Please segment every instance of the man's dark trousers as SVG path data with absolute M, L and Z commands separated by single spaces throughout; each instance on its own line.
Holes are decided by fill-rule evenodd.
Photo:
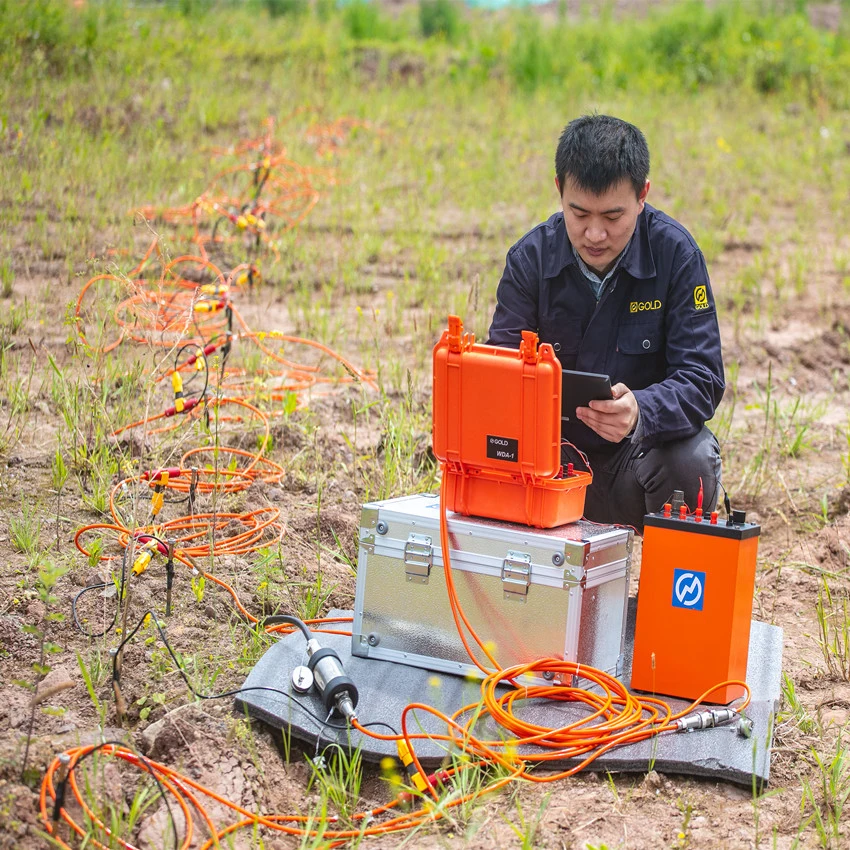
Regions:
M 609 452 L 599 451 L 587 454 L 594 479 L 586 493 L 585 518 L 596 522 L 626 524 L 642 531 L 644 514 L 659 511 L 675 490 L 684 490 L 685 502 L 691 512 L 696 508 L 701 476 L 704 490 L 703 508 L 707 514 L 716 506 L 721 478 L 721 462 L 719 445 L 713 433 L 705 425 L 695 436 L 646 448 L 626 438 Z M 568 447 L 564 454 L 564 462 L 577 460 Z M 578 469 L 584 464 L 576 463 Z

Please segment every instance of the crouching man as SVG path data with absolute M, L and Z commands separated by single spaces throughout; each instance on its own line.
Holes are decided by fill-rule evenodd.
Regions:
M 695 509 L 702 478 L 706 512 L 716 505 L 721 473 L 719 445 L 705 423 L 712 418 L 725 390 L 717 314 L 704 258 L 692 236 L 677 221 L 646 203 L 650 157 L 645 138 L 637 127 L 614 117 L 591 114 L 570 122 L 560 137 L 555 159 L 555 183 L 563 209 L 525 235 L 508 251 L 488 340 L 491 345 L 518 347 L 523 329 L 537 332 L 541 342 L 551 343 L 564 369 L 607 374 L 611 379 L 613 399 L 595 401 L 577 409 L 578 421 L 563 422 L 563 460 L 581 468 L 575 448 L 585 455 L 595 478 L 587 492 L 585 516 L 593 521 L 625 523 L 642 530 L 644 514 L 659 510 L 675 490 L 683 490 L 688 508 Z

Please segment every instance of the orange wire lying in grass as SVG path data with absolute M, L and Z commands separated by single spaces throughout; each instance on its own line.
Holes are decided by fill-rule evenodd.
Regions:
M 220 846 L 220 840 L 241 829 L 250 828 L 330 840 L 330 846 L 339 846 L 351 839 L 388 834 L 414 828 L 442 819 L 454 808 L 520 779 L 540 783 L 556 781 L 574 775 L 603 753 L 615 747 L 676 730 L 675 721 L 694 710 L 711 691 L 676 715 L 660 700 L 633 697 L 613 677 L 568 662 L 546 659 L 495 672 L 482 683 L 484 710 L 509 731 L 521 733 L 514 738 L 482 742 L 471 731 L 480 718 L 480 704 L 465 706 L 450 718 L 431 706 L 413 702 L 404 709 L 401 719 L 402 735 L 380 735 L 354 721 L 353 726 L 363 734 L 385 741 L 404 739 L 422 776 L 426 775 L 412 745 L 418 739 L 443 740 L 475 760 L 443 772 L 448 779 L 462 770 L 489 764 L 501 767 L 503 774 L 484 779 L 471 793 L 451 792 L 441 800 L 432 784 L 427 786 L 435 803 L 425 798 L 417 809 L 397 815 L 398 800 L 350 816 L 350 822 L 363 824 L 358 828 L 330 829 L 325 824 L 339 824 L 339 817 L 328 817 L 319 829 L 312 827 L 313 817 L 275 814 L 262 815 L 249 811 L 174 770 L 136 755 L 127 749 L 111 745 L 104 750 L 156 777 L 175 799 L 186 820 L 183 848 L 188 848 L 194 835 L 193 808 L 208 828 L 210 835 L 201 850 Z M 540 729 L 516 718 L 511 709 L 517 700 L 543 698 L 578 702 L 592 709 L 589 715 L 559 729 Z M 573 687 L 520 688 L 496 698 L 494 689 L 501 679 L 548 671 L 586 679 L 602 689 L 601 695 Z M 48 814 L 49 801 L 57 798 L 53 777 L 61 767 L 58 756 L 50 765 L 41 785 L 40 814 L 50 834 L 63 847 L 68 847 L 57 834 Z M 104 834 L 110 834 L 82 797 L 72 768 L 93 747 L 68 750 L 71 761 L 70 786 L 78 805 Z M 446 723 L 448 734 L 411 733 L 408 718 L 413 712 L 429 713 Z M 243 817 L 222 828 L 216 827 L 198 796 L 203 795 Z M 583 759 L 566 770 L 541 776 L 527 772 L 527 763 L 571 759 Z M 78 836 L 87 834 L 63 806 L 59 815 Z M 518 748 L 531 745 L 548 748 L 549 752 L 520 753 Z M 457 718 L 470 713 L 470 719 L 462 726 Z M 116 836 L 113 840 L 127 848 L 133 847 Z M 388 819 L 376 824 L 373 820 L 384 815 Z
M 549 657 L 502 670 L 471 626 L 457 599 L 451 570 L 446 512 L 441 510 L 441 542 L 448 594 L 456 626 L 469 655 L 485 675 L 479 702 L 459 708 L 451 717 L 423 703 L 410 703 L 401 714 L 401 734 L 381 735 L 354 721 L 352 725 L 361 733 L 385 741 L 405 740 L 417 771 L 426 775 L 415 750 L 415 741 L 426 739 L 445 742 L 447 752 L 461 752 L 477 766 L 488 765 L 499 767 L 503 774 L 483 779 L 480 787 L 469 793 L 452 791 L 442 800 L 430 784 L 426 790 L 435 800 L 400 816 L 395 811 L 397 801 L 351 816 L 351 822 L 361 827 L 341 829 L 313 828 L 308 817 L 289 815 L 260 815 L 248 811 L 166 767 L 145 760 L 117 746 L 110 752 L 148 773 L 155 772 L 166 790 L 175 797 L 187 823 L 183 846 L 189 847 L 194 830 L 192 810 L 206 826 L 210 836 L 202 847 L 220 846 L 221 839 L 241 829 L 252 828 L 303 836 L 327 838 L 335 846 L 356 838 L 411 829 L 441 819 L 451 808 L 520 779 L 538 783 L 555 781 L 574 775 L 611 749 L 677 731 L 676 721 L 697 708 L 712 692 L 729 684 L 739 684 L 745 694 L 739 712 L 749 704 L 749 690 L 745 682 L 722 682 L 677 714 L 666 703 L 653 697 L 634 697 L 615 677 L 579 664 Z M 164 536 L 179 535 L 180 547 L 175 555 L 190 560 L 212 553 L 249 552 L 260 546 L 257 534 L 277 523 L 277 516 L 261 510 L 244 515 L 204 514 L 164 522 L 155 530 Z M 558 728 L 543 727 L 523 719 L 515 711 L 524 701 L 543 699 L 583 707 L 584 715 Z M 231 449 L 235 457 L 250 460 L 246 466 L 204 481 L 208 493 L 220 488 L 245 486 L 243 480 L 261 472 L 260 465 L 248 451 Z M 215 825 L 198 797 L 204 795 L 232 810 L 240 819 L 221 828 Z M 446 725 L 446 734 L 410 731 L 410 718 L 415 713 L 428 713 Z M 60 764 L 55 760 L 42 783 L 41 815 L 48 829 L 47 800 L 56 798 L 52 777 Z M 482 717 L 489 717 L 508 737 L 485 740 L 474 733 Z M 236 520 L 246 529 L 217 544 L 199 543 Z M 120 485 L 110 495 L 116 524 L 102 527 L 118 531 L 121 545 L 131 545 L 132 533 L 121 525 L 114 501 Z M 539 775 L 527 771 L 530 764 L 571 761 L 575 764 L 554 773 Z M 187 452 L 173 479 L 185 493 L 186 461 L 209 449 L 195 449 Z M 563 684 L 518 685 L 523 676 L 550 674 Z M 155 487 L 164 478 L 158 469 L 130 480 Z M 465 631 L 484 652 L 494 669 L 488 669 L 476 660 Z M 208 576 L 230 592 L 238 609 L 251 622 L 258 621 L 243 608 L 233 588 L 213 576 Z M 63 807 L 61 816 L 79 836 L 82 829 Z M 80 807 L 88 810 L 74 778 L 70 785 Z M 267 632 L 283 633 L 291 628 L 287 625 L 267 626 Z M 507 680 L 514 687 L 499 695 L 496 687 Z M 69 750 L 72 761 L 89 750 Z M 592 690 L 577 686 L 579 679 L 590 683 Z M 315 625 L 331 625 L 330 621 L 318 620 Z M 326 823 L 338 824 L 338 818 L 329 818 Z M 372 823 L 377 817 L 388 818 L 380 823 Z M 453 775 L 470 763 L 447 773 Z
M 271 123 L 265 136 L 239 145 L 237 153 L 258 152 L 254 161 L 224 169 L 192 205 L 159 213 L 165 220 L 190 220 L 200 256 L 184 255 L 164 265 L 157 281 L 140 276 L 155 254 L 161 257 L 156 240 L 126 278 L 108 274 L 94 277 L 82 288 L 76 304 L 77 333 L 84 346 L 94 348 L 85 335 L 83 317 L 86 295 L 106 283 L 119 286 L 126 294 L 113 311 L 119 334 L 97 350 L 109 353 L 124 341 L 172 350 L 195 346 L 199 350 L 154 378 L 158 381 L 202 367 L 209 385 L 225 396 L 193 399 L 185 414 L 190 421 L 213 410 L 220 423 L 254 421 L 262 426 L 258 453 L 234 447 L 196 447 L 184 453 L 177 467 L 146 472 L 121 481 L 110 493 L 111 523 L 89 524 L 78 531 L 74 541 L 84 556 L 94 557 L 84 538 L 97 532 L 113 532 L 121 548 L 132 549 L 146 536 L 175 541 L 174 558 L 195 570 L 198 559 L 228 555 L 249 555 L 286 534 L 279 508 L 268 506 L 241 513 L 207 511 L 158 522 L 152 514 L 149 525 L 128 527 L 116 500 L 127 488 L 140 486 L 187 495 L 229 495 L 243 491 L 256 482 L 279 483 L 285 469 L 262 455 L 270 435 L 269 418 L 283 411 L 261 407 L 258 398 L 275 402 L 320 383 L 355 381 L 374 387 L 375 379 L 323 344 L 287 334 L 251 329 L 233 302 L 231 294 L 260 275 L 257 267 L 245 262 L 226 275 L 208 258 L 206 246 L 226 238 L 201 232 L 203 224 L 212 218 L 272 247 L 267 222 L 277 216 L 289 230 L 303 220 L 319 197 L 311 179 L 320 171 L 296 166 L 273 139 Z M 401 712 L 401 734 L 381 735 L 354 721 L 353 725 L 360 733 L 385 741 L 406 741 L 416 768 L 425 776 L 413 742 L 425 739 L 443 742 L 447 750 L 463 753 L 468 761 L 444 775 L 484 766 L 498 767 L 502 773 L 484 779 L 474 792 L 451 791 L 443 800 L 429 784 L 429 797 L 414 811 L 397 813 L 398 800 L 352 816 L 350 828 L 314 828 L 308 816 L 252 813 L 166 766 L 142 758 L 126 748 L 110 744 L 102 750 L 155 777 L 176 802 L 186 821 L 182 849 L 194 843 L 193 811 L 209 832 L 205 850 L 240 829 L 251 828 L 331 840 L 331 847 L 365 836 L 388 834 L 439 820 L 452 808 L 520 779 L 544 783 L 572 776 L 610 749 L 675 731 L 677 722 L 712 694 L 711 690 L 678 714 L 661 700 L 631 695 L 619 681 L 602 672 L 551 657 L 502 670 L 470 623 L 458 601 L 451 571 L 447 527 L 443 509 L 440 532 L 449 602 L 458 632 L 471 660 L 482 670 L 481 700 L 447 715 L 430 706 L 413 702 Z M 255 345 L 276 367 L 257 374 L 232 366 L 213 372 L 207 359 L 238 340 Z M 522 719 L 517 712 L 524 701 L 546 699 L 583 708 L 583 716 L 558 728 L 545 728 Z M 299 362 L 266 342 L 311 348 L 339 363 L 347 373 L 341 377 L 324 376 L 317 365 Z M 95 747 L 69 749 L 71 768 L 68 783 L 77 804 L 104 837 L 112 834 L 83 799 L 73 767 Z M 69 847 L 56 833 L 46 808 L 56 795 L 57 758 L 51 763 L 41 785 L 41 818 L 58 846 Z M 313 127 L 317 147 L 329 152 L 355 122 Z M 152 434 L 180 426 L 177 410 L 167 410 L 118 428 L 113 434 L 176 417 L 170 425 L 149 430 Z M 411 732 L 411 719 L 417 713 L 428 713 L 446 726 L 446 733 Z M 215 825 L 200 798 L 205 797 L 232 810 L 235 820 L 222 828 Z M 211 573 L 201 573 L 228 592 L 240 614 L 253 624 L 259 621 L 242 605 L 234 588 Z M 474 733 L 483 716 L 507 733 L 506 739 L 483 740 Z M 77 836 L 95 846 L 104 847 L 62 807 L 60 816 Z M 529 764 L 574 761 L 570 767 L 544 776 L 529 773 Z M 352 621 L 350 617 L 306 621 L 325 633 L 350 634 L 330 627 Z M 253 179 L 253 197 L 246 199 L 228 193 L 227 183 L 247 182 Z M 520 685 L 523 677 L 551 674 L 560 685 Z M 286 623 L 266 626 L 267 633 L 286 634 L 294 628 Z M 466 634 L 483 652 L 490 669 L 478 661 Z M 749 689 L 744 682 L 731 682 L 743 687 L 742 711 L 749 704 Z M 513 686 L 500 695 L 496 687 L 507 680 Z M 243 410 L 233 414 L 220 412 L 230 405 Z M 589 682 L 592 690 L 576 687 L 579 680 Z M 116 836 L 109 841 L 133 847 Z M 325 823 L 340 824 L 334 816 Z
M 447 778 L 473 766 L 498 766 L 503 774 L 483 779 L 479 787 L 468 793 L 452 791 L 442 800 L 431 783 L 425 787 L 434 802 L 427 797 L 417 810 L 396 815 L 398 800 L 351 816 L 350 821 L 361 828 L 328 829 L 325 824 L 340 822 L 336 817 L 328 818 L 320 829 L 313 828 L 310 817 L 291 815 L 260 815 L 246 810 L 171 769 L 143 759 L 117 746 L 109 751 L 147 773 L 156 774 L 165 789 L 176 799 L 186 821 L 183 847 L 189 847 L 194 831 L 191 809 L 204 821 L 211 836 L 201 847 L 220 846 L 221 839 L 241 829 L 250 828 L 330 840 L 332 847 L 363 837 L 408 830 L 443 818 L 451 809 L 520 779 L 543 784 L 572 776 L 610 749 L 677 731 L 676 721 L 695 710 L 712 692 L 729 684 L 740 684 L 745 696 L 738 710 L 743 711 L 749 703 L 749 689 L 744 682 L 722 682 L 676 714 L 663 700 L 630 694 L 622 683 L 604 672 L 551 657 L 500 670 L 495 664 L 481 683 L 481 701 L 459 708 L 451 717 L 423 703 L 412 703 L 401 712 L 401 734 L 385 735 L 374 732 L 355 720 L 352 725 L 361 733 L 385 741 L 405 740 L 417 771 L 426 776 L 413 742 L 425 739 L 445 742 L 447 749 L 463 753 L 468 762 L 445 772 Z M 585 715 L 558 728 L 542 727 L 519 718 L 514 709 L 524 701 L 544 699 L 585 707 Z M 463 613 L 450 579 L 445 511 L 441 513 L 443 563 L 457 627 L 463 638 L 464 623 L 479 646 L 484 647 Z M 206 796 L 243 817 L 223 828 L 216 827 L 197 796 Z M 48 830 L 54 832 L 48 817 L 48 799 L 55 800 L 53 777 L 60 764 L 58 758 L 50 766 L 41 786 L 41 816 Z M 428 713 L 447 725 L 445 734 L 410 731 L 410 720 L 413 713 Z M 496 686 L 505 681 L 516 683 L 524 676 L 546 673 L 574 684 L 518 685 L 499 695 Z M 489 716 L 509 737 L 485 741 L 473 733 L 483 716 Z M 578 760 L 572 766 L 554 773 L 538 775 L 528 772 L 529 764 Z M 75 778 L 70 785 L 78 803 L 92 822 L 99 823 L 82 798 Z M 82 829 L 63 807 L 61 817 L 82 837 Z M 73 762 L 92 748 L 67 751 Z M 579 678 L 589 682 L 594 691 L 576 686 Z M 372 823 L 377 817 L 388 818 L 380 823 Z M 464 637 L 470 657 L 475 659 Z M 121 846 L 132 847 L 117 838 Z
M 313 826 L 315 818 L 309 816 L 275 814 L 261 815 L 237 805 L 188 777 L 160 763 L 141 757 L 130 750 L 114 743 L 99 747 L 104 754 L 113 756 L 158 779 L 162 786 L 176 801 L 185 819 L 185 833 L 180 848 L 186 850 L 192 844 L 195 829 L 192 811 L 196 812 L 205 824 L 211 836 L 201 846 L 201 850 L 219 846 L 222 839 L 241 829 L 261 827 L 269 831 L 297 836 L 319 837 L 330 840 L 329 846 L 339 846 L 351 839 L 390 834 L 410 829 L 443 818 L 446 812 L 473 798 L 473 793 L 446 802 L 442 811 L 427 803 L 416 809 L 399 812 L 399 801 L 395 800 L 367 811 L 351 815 L 350 820 L 361 825 L 355 828 L 328 829 L 324 824 L 318 829 Z M 86 802 L 76 777 L 75 768 L 81 759 L 92 753 L 97 746 L 71 748 L 66 754 L 70 757 L 68 785 L 76 802 L 90 823 L 119 846 L 135 850 L 133 845 L 114 835 Z M 57 756 L 49 766 L 42 783 L 40 795 L 41 817 L 52 839 L 58 846 L 70 849 L 70 845 L 61 838 L 47 810 L 56 797 L 55 777 L 63 768 Z M 241 818 L 221 829 L 215 826 L 200 797 L 217 802 Z M 100 848 L 105 846 L 92 837 L 90 829 L 77 823 L 64 806 L 58 814 L 74 834 Z M 516 777 L 510 775 L 492 780 L 479 793 L 488 793 L 502 787 Z M 339 824 L 341 819 L 332 815 L 324 823 Z M 373 823 L 380 816 L 390 816 L 381 823 Z M 449 775 L 457 774 L 458 770 L 445 771 Z
M 229 376 L 250 377 L 251 381 L 239 382 L 236 387 L 257 391 L 256 379 L 267 380 L 266 376 L 281 382 L 258 388 L 271 394 L 271 400 L 280 400 L 289 392 L 299 392 L 318 383 L 344 383 L 357 381 L 376 390 L 375 374 L 360 369 L 339 353 L 317 341 L 273 330 L 257 330 L 250 327 L 232 300 L 231 291 L 249 266 L 244 263 L 227 276 L 212 262 L 201 257 L 186 255 L 169 262 L 155 284 L 143 278 L 122 278 L 112 274 L 96 275 L 82 287 L 75 306 L 75 319 L 78 338 L 89 349 L 109 353 L 125 341 L 167 349 L 193 345 L 201 349 L 213 343 L 217 349 L 241 339 L 255 345 L 267 358 L 285 368 L 252 374 L 242 369 L 225 371 L 223 387 L 227 389 Z M 117 338 L 100 346 L 93 345 L 86 335 L 83 314 L 86 295 L 105 281 L 129 291 L 129 296 L 120 301 L 114 309 L 114 319 L 120 330 Z M 311 348 L 339 363 L 345 371 L 345 375 L 334 377 L 322 375 L 319 366 L 298 361 L 271 348 L 266 341 L 285 343 L 291 348 Z M 206 295 L 203 284 L 177 275 L 175 270 L 181 266 L 203 270 L 215 283 L 205 286 L 219 291 Z M 233 334 L 225 314 L 229 310 L 242 330 Z M 199 361 L 197 354 L 191 364 L 178 366 L 178 371 L 188 371 Z M 174 369 L 169 369 L 155 379 L 160 381 L 170 376 Z M 212 385 L 217 385 L 217 376 L 211 375 Z M 154 252 L 151 246 L 146 256 Z
M 317 184 L 332 185 L 337 182 L 334 170 L 300 165 L 289 157 L 285 148 L 273 138 L 274 122 L 268 118 L 266 132 L 261 137 L 244 141 L 231 148 L 214 148 L 212 152 L 215 158 L 250 155 L 253 159 L 222 169 L 195 200 L 185 206 L 168 208 L 145 207 L 136 211 L 145 218 L 175 223 L 182 222 L 191 223 L 193 230 L 192 240 L 206 259 L 208 245 L 232 242 L 240 237 L 265 246 L 279 256 L 275 236 L 291 231 L 304 221 L 321 197 Z M 307 138 L 322 156 L 337 149 L 356 127 L 371 128 L 368 123 L 349 118 L 342 118 L 330 124 L 315 124 L 307 130 Z M 220 235 L 219 230 L 226 228 L 233 232 L 229 235 Z

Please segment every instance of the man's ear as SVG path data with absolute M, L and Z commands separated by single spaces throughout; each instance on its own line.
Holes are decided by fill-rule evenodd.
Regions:
M 560 184 L 557 176 L 555 176 L 554 180 L 557 192 L 559 197 L 562 197 L 562 193 Z
M 645 204 L 646 198 L 648 194 L 651 185 L 649 180 L 647 179 L 645 183 L 644 187 L 642 191 L 638 197 L 638 201 L 641 213 L 642 212 Z

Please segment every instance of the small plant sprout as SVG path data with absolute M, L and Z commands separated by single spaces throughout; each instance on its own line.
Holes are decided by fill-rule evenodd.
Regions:
M 53 489 L 56 494 L 56 548 L 58 552 L 60 548 L 60 512 L 61 496 L 62 490 L 68 477 L 68 470 L 65 464 L 61 450 L 57 448 L 52 465 L 52 485 Z
M 43 607 L 43 612 L 40 622 L 22 625 L 23 632 L 35 638 L 39 644 L 39 660 L 32 665 L 34 677 L 32 682 L 20 681 L 15 683 L 32 690 L 31 710 L 21 770 L 21 781 L 25 782 L 32 778 L 27 773 L 30 745 L 36 709 L 50 695 L 48 691 L 43 694 L 38 694 L 38 685 L 50 671 L 49 656 L 62 651 L 62 647 L 49 640 L 53 625 L 64 620 L 64 614 L 59 611 L 53 610 L 59 600 L 54 592 L 56 584 L 68 569 L 45 559 L 41 559 L 36 584 L 38 597 Z
M 350 753 L 344 748 L 334 745 L 329 753 L 307 761 L 311 769 L 311 776 L 307 784 L 308 792 L 315 784 L 323 799 L 331 803 L 344 821 L 350 822 L 351 815 L 358 811 L 360 804 L 360 794 L 363 771 L 361 754 L 359 748 L 355 749 Z
M 821 589 L 818 595 L 816 609 L 819 632 L 818 644 L 830 675 L 841 681 L 850 681 L 850 609 L 847 591 L 832 590 L 823 576 Z
M 13 548 L 22 553 L 26 554 L 30 559 L 31 563 L 35 564 L 38 558 L 41 528 L 42 524 L 37 505 L 22 497 L 21 504 L 21 512 L 19 516 L 10 516 L 9 521 L 9 532 Z
M 815 779 L 803 778 L 803 795 L 801 803 L 803 809 L 810 808 L 811 812 L 807 822 L 813 826 L 820 846 L 829 850 L 839 850 L 845 845 L 842 824 L 843 813 L 850 797 L 850 757 L 841 732 L 833 744 L 834 751 L 821 752 L 813 748 L 811 753 L 816 765 Z
M 193 567 L 191 581 L 191 590 L 198 604 L 202 604 L 204 597 L 206 580 L 204 574 Z

